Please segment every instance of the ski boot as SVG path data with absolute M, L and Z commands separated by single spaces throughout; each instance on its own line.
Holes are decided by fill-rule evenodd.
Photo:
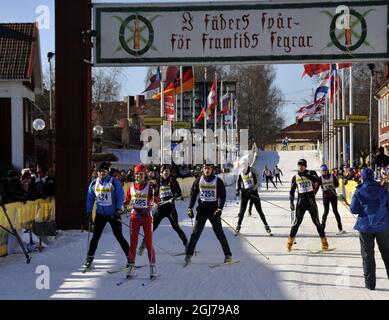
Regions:
M 92 266 L 93 259 L 94 261 L 94 256 L 92 256 L 88 255 L 87 258 L 86 263 L 85 261 L 85 265 L 88 269 L 89 268 Z
M 226 255 L 224 261 L 224 263 L 230 263 L 232 260 L 232 256 L 230 255 Z
M 191 255 L 186 255 L 184 259 L 184 267 L 188 266 L 190 264 L 191 260 Z
M 142 256 L 146 247 L 145 241 L 143 240 L 139 248 L 138 252 L 139 256 Z
M 270 227 L 267 225 L 265 225 L 265 229 L 269 236 L 271 236 L 272 235 Z
M 326 237 L 322 237 L 324 238 L 321 238 L 322 246 L 322 250 L 325 251 L 329 249 L 329 247 Z
M 156 278 L 158 276 L 157 271 L 157 269 L 155 264 L 150 264 L 150 279 Z
M 128 265 L 128 269 L 126 277 L 128 278 L 126 279 L 133 278 L 135 275 L 135 264 L 133 263 L 129 263 Z
M 292 238 L 293 237 L 288 237 L 287 246 L 287 251 L 290 252 L 294 243 L 294 237 Z
M 342 229 L 340 229 L 337 234 L 337 235 L 341 235 L 346 233 L 346 231 Z

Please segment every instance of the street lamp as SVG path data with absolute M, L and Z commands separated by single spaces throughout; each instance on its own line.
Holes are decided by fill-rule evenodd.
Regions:
M 369 63 L 371 64 L 368 64 L 368 68 L 369 68 L 371 72 L 370 79 L 370 93 L 369 112 L 369 161 L 371 165 L 372 151 L 372 102 L 373 96 L 372 92 L 373 88 L 373 77 L 375 73 L 375 66 L 373 63 Z
M 104 132 L 104 130 L 102 126 L 100 125 L 95 125 L 93 128 L 93 134 L 94 140 L 97 144 L 97 146 L 95 146 L 95 152 L 102 152 L 101 147 L 102 136 Z
M 44 130 L 45 126 L 45 121 L 39 118 L 38 118 L 34 120 L 32 124 L 34 131 L 35 129 L 38 133 L 38 138 L 39 136 L 40 131 Z M 34 160 L 37 161 L 36 156 L 36 143 L 34 138 Z

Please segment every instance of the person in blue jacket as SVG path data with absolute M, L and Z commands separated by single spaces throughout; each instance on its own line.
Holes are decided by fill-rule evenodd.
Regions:
M 106 224 L 110 224 L 114 235 L 119 243 L 128 261 L 129 245 L 122 233 L 122 227 L 120 219 L 120 215 L 122 212 L 122 207 L 124 199 L 124 190 L 119 180 L 113 177 L 108 174 L 109 167 L 106 162 L 102 162 L 98 168 L 98 177 L 96 180 L 92 181 L 88 189 L 86 208 L 87 215 L 89 223 L 94 225 L 93 236 L 89 246 L 86 264 L 87 267 L 91 267 L 100 237 Z M 96 202 L 96 214 L 94 222 L 92 220 L 92 213 L 94 202 Z
M 362 177 L 363 183 L 358 186 L 353 196 L 350 208 L 352 213 L 358 215 L 357 221 L 354 227 L 354 229 L 359 231 L 361 250 L 366 288 L 374 291 L 376 284 L 376 268 L 374 254 L 374 240 L 377 241 L 378 247 L 385 265 L 388 278 L 389 280 L 389 195 L 388 191 L 380 186 L 374 179 L 374 170 L 367 168 L 362 170 Z

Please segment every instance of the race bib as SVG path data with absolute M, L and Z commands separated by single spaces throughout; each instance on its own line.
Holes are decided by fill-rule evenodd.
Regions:
M 302 193 L 313 192 L 313 188 L 312 181 L 305 177 L 302 177 L 298 175 L 296 175 L 296 181 L 299 194 L 300 193 Z
M 112 191 L 113 187 L 112 183 L 112 179 L 107 183 L 102 185 L 100 179 L 97 179 L 95 186 L 96 204 L 100 206 L 111 206 L 112 204 Z
M 202 177 L 201 177 L 199 186 L 200 192 L 200 200 L 204 202 L 213 202 L 217 201 L 216 187 L 217 185 L 217 177 L 215 177 L 213 181 L 208 182 Z

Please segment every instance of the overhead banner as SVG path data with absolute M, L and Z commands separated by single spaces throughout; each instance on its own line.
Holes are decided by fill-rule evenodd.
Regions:
M 134 65 L 185 65 L 215 63 L 285 63 L 292 62 L 313 63 L 323 61 L 342 62 L 382 60 L 389 58 L 388 39 L 388 1 L 372 1 L 330 2 L 270 4 L 258 3 L 226 2 L 180 3 L 94 4 L 94 27 L 97 34 L 94 43 L 94 62 L 96 66 Z

